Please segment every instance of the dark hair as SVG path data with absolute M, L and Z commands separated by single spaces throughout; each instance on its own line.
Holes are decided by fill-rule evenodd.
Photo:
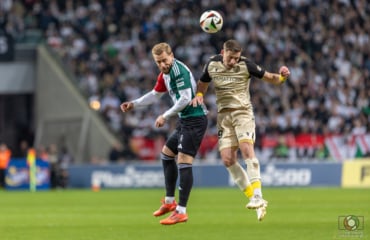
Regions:
M 228 40 L 224 43 L 223 47 L 225 51 L 240 52 L 242 51 L 242 48 L 240 44 L 236 40 L 230 39 L 232 40 Z

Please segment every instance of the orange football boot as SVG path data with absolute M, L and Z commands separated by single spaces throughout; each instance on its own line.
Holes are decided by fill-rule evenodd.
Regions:
M 169 212 L 171 212 L 175 210 L 177 205 L 176 201 L 172 202 L 174 203 L 166 204 L 164 199 L 161 200 L 162 204 L 159 209 L 154 212 L 153 215 L 156 217 L 161 216 Z
M 183 222 L 186 222 L 188 220 L 188 216 L 185 212 L 185 214 L 181 214 L 176 211 L 174 211 L 170 216 L 160 221 L 161 224 L 164 225 L 171 225 Z

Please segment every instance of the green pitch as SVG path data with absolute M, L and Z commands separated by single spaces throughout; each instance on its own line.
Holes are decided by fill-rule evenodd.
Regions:
M 264 188 L 264 197 L 269 201 L 268 214 L 263 222 L 257 222 L 255 210 L 249 210 L 245 208 L 246 200 L 237 188 L 193 188 L 192 195 L 188 206 L 189 222 L 170 226 L 163 226 L 159 224 L 160 218 L 152 217 L 152 212 L 159 207 L 159 201 L 163 193 L 162 189 L 103 190 L 99 192 L 94 192 L 87 190 L 62 190 L 46 192 L 14 192 L 0 191 L 0 240 L 102 240 L 232 240 L 241 239 L 245 240 L 270 239 L 278 240 L 299 239 L 305 240 L 334 239 L 354 239 L 354 234 L 362 234 L 362 239 L 370 239 L 370 189 L 308 188 Z M 338 230 L 338 219 L 348 215 L 363 216 L 364 222 L 362 230 L 354 231 Z M 340 227 L 344 226 L 339 222 Z

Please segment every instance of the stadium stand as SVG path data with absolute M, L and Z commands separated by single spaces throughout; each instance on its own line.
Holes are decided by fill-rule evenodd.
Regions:
M 209 56 L 219 52 L 223 41 L 233 37 L 245 46 L 245 55 L 267 69 L 275 71 L 283 64 L 291 68 L 291 76 L 288 82 L 281 87 L 271 86 L 260 81 L 252 80 L 250 89 L 255 109 L 258 136 L 257 141 L 257 151 L 262 161 L 288 160 L 295 161 L 327 159 L 341 160 L 352 157 L 369 155 L 370 149 L 370 22 L 370 6 L 366 0 L 338 0 L 328 1 L 306 0 L 233 1 L 219 0 L 212 1 L 152 0 L 141 1 L 133 0 L 49 0 L 2 1 L 0 13 L 0 23 L 18 42 L 35 41 L 40 32 L 43 41 L 57 52 L 67 68 L 75 74 L 78 86 L 91 104 L 99 103 L 96 109 L 103 115 L 111 129 L 142 159 L 152 160 L 157 158 L 159 144 L 174 125 L 170 124 L 159 131 L 153 127 L 154 118 L 167 107 L 169 99 L 165 98 L 152 111 L 140 110 L 123 115 L 119 109 L 119 102 L 136 98 L 152 88 L 157 72 L 151 58 L 150 49 L 154 42 L 167 41 L 173 46 L 176 56 L 192 68 L 196 76 L 200 75 L 203 65 Z M 205 98 L 209 109 L 209 128 L 199 157 L 205 161 L 216 156 L 215 148 L 217 143 L 214 96 L 211 89 Z M 199 27 L 199 17 L 205 9 L 217 9 L 224 15 L 224 26 L 222 32 L 215 34 L 204 34 Z M 150 152 L 140 153 L 142 148 L 155 149 Z

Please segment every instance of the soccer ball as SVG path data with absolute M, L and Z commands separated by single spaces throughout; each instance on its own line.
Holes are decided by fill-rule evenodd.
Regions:
M 203 31 L 207 33 L 215 33 L 221 30 L 223 25 L 223 19 L 220 13 L 214 10 L 207 10 L 201 15 L 200 20 L 200 26 Z

